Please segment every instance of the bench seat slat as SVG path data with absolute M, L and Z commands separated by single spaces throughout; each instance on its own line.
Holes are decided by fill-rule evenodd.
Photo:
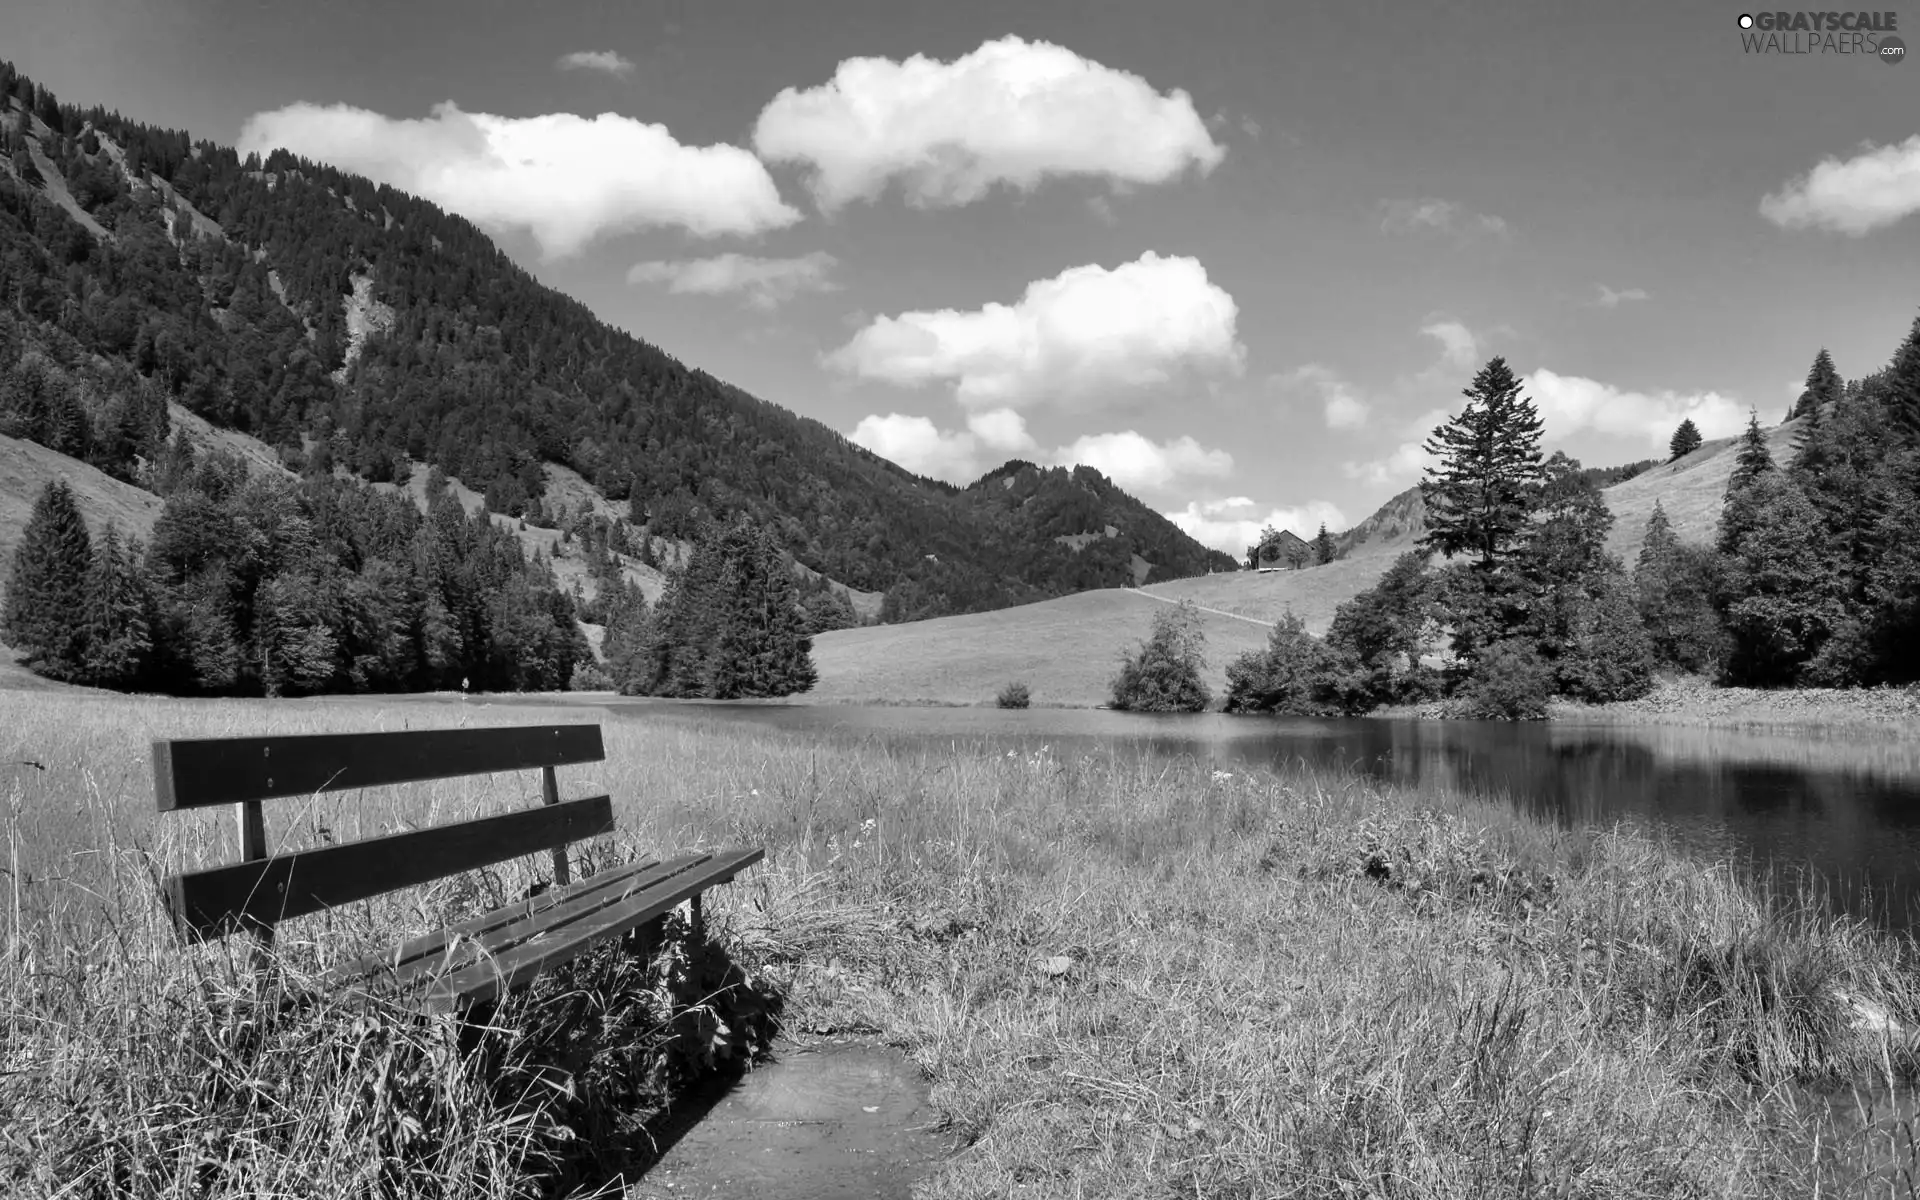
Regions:
M 152 748 L 157 808 L 163 811 L 600 761 L 605 757 L 600 725 L 570 724 L 555 726 L 509 727 L 155 741 Z
M 537 917 L 527 923 L 526 937 L 516 937 L 512 948 L 435 980 L 425 999 L 429 1009 L 449 1010 L 493 1000 L 502 993 L 522 986 L 546 969 L 574 957 L 600 939 L 625 933 L 663 914 L 714 885 L 725 882 L 765 856 L 761 848 L 751 848 L 701 856 L 705 861 L 638 891 L 615 905 L 554 928 Z
M 610 798 L 604 795 L 437 827 L 182 874 L 168 880 L 167 895 L 177 927 L 190 940 L 203 940 L 255 922 L 269 924 L 433 880 L 612 831 L 614 827 Z
M 494 936 L 515 923 L 546 918 L 550 912 L 554 920 L 566 920 L 565 914 L 551 912 L 565 905 L 569 911 L 587 912 L 619 902 L 635 890 L 702 857 L 695 855 L 665 863 L 652 858 L 598 873 L 562 888 L 556 888 L 401 943 L 383 952 L 342 963 L 329 972 L 329 981 L 342 985 L 370 977 L 403 984 L 417 974 L 464 965 L 496 941 Z

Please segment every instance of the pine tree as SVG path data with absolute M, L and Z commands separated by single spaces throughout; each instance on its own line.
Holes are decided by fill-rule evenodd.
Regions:
M 1313 542 L 1314 561 L 1319 565 L 1324 565 L 1334 561 L 1335 551 L 1334 543 L 1323 521 Z
M 1887 371 L 1882 402 L 1893 424 L 1904 436 L 1910 445 L 1920 446 L 1920 317 L 1917 317 Z
M 5 608 L 0 614 L 6 635 L 28 668 L 46 677 L 66 681 L 81 681 L 86 675 L 85 609 L 88 576 L 92 566 L 90 537 L 68 484 L 60 479 L 43 487 L 22 533 L 10 573 Z
M 1757 413 L 1750 412 L 1749 424 L 1740 441 L 1734 469 L 1725 492 L 1717 545 L 1722 554 L 1731 554 L 1754 525 L 1756 500 L 1752 490 L 1758 481 L 1774 472 L 1775 465 L 1757 420 Z
M 1512 556 L 1522 541 L 1543 472 L 1540 445 L 1542 423 L 1532 402 L 1521 395 L 1521 386 L 1502 357 L 1494 357 L 1463 392 L 1468 402 L 1463 412 L 1435 431 L 1425 448 L 1443 460 L 1439 468 L 1428 468 L 1420 486 L 1429 524 L 1420 546 L 1450 556 L 1463 553 L 1477 554 L 1476 568 L 1490 570 Z
M 1821 407 L 1838 401 L 1842 396 L 1844 385 L 1828 351 L 1823 347 L 1817 353 L 1805 381 L 1805 389 L 1790 408 L 1787 419 L 1816 414 Z
M 1698 449 L 1703 442 L 1702 435 L 1691 418 L 1685 418 L 1675 430 L 1670 441 L 1670 461 L 1674 461 Z
M 1737 453 L 1734 472 L 1729 484 L 1730 488 L 1740 487 L 1766 473 L 1773 470 L 1775 466 L 1763 432 L 1758 424 L 1757 413 L 1751 410 L 1749 424 L 1743 433 Z
M 134 686 L 145 674 L 154 644 L 148 617 L 151 601 L 136 555 L 123 549 L 116 527 L 110 523 L 99 546 L 95 549 L 87 583 L 84 635 L 86 644 L 86 676 L 96 686 L 124 689 Z

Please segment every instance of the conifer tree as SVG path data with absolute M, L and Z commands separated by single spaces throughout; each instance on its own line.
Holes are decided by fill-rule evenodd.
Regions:
M 1844 385 L 1828 351 L 1823 347 L 1817 353 L 1805 381 L 1805 388 L 1790 409 L 1788 419 L 1816 414 L 1821 407 L 1837 401 L 1842 397 Z
M 145 673 L 154 643 L 148 615 L 152 605 L 137 554 L 123 549 L 116 526 L 110 523 L 94 555 L 87 582 L 84 636 L 86 644 L 86 676 L 95 686 L 122 689 L 133 687 Z
M 1909 445 L 1920 446 L 1920 317 L 1916 317 L 1907 337 L 1897 351 L 1886 373 L 1882 402 L 1894 426 L 1905 438 Z
M 1335 553 L 1333 541 L 1323 521 L 1313 542 L 1314 559 L 1317 565 L 1324 565 L 1333 561 Z
M 84 613 L 88 576 L 92 566 L 91 540 L 70 488 L 63 479 L 44 486 L 26 524 L 11 569 L 4 610 L 0 612 L 6 636 L 29 669 L 49 678 L 66 681 L 82 681 L 86 673 Z
M 1675 430 L 1669 445 L 1670 454 L 1669 461 L 1675 461 L 1699 448 L 1703 440 L 1698 428 L 1690 418 L 1685 418 Z
M 1420 545 L 1448 556 L 1465 553 L 1477 556 L 1473 565 L 1485 572 L 1508 560 L 1520 546 L 1543 474 L 1540 444 L 1542 423 L 1532 402 L 1522 395 L 1521 386 L 1502 357 L 1494 357 L 1463 392 L 1468 402 L 1462 413 L 1434 431 L 1425 448 L 1443 460 L 1420 484 L 1429 524 Z
M 1722 554 L 1731 554 L 1754 525 L 1756 500 L 1752 488 L 1762 478 L 1773 473 L 1775 466 L 1754 412 L 1750 412 L 1749 424 L 1742 436 L 1737 450 L 1735 466 L 1725 492 L 1717 545 Z

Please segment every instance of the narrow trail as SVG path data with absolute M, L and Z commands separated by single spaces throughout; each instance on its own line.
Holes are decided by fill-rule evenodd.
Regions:
M 1197 611 L 1243 621 L 1267 628 L 1273 628 L 1275 623 L 1214 608 L 1196 605 Z M 1148 593 L 1138 588 L 1124 588 L 1124 590 L 1148 599 L 1167 604 L 1178 604 L 1180 601 Z

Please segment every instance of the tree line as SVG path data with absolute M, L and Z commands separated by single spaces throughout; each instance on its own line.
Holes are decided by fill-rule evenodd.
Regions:
M 1657 503 L 1632 569 L 1604 549 L 1614 518 L 1599 494 L 1598 476 L 1563 454 L 1543 455 L 1541 419 L 1503 358 L 1492 359 L 1465 390 L 1465 408 L 1434 432 L 1426 447 L 1440 460 L 1421 485 L 1428 523 L 1417 548 L 1397 558 L 1374 587 L 1338 607 L 1325 638 L 1313 637 L 1291 612 L 1276 624 L 1266 647 L 1228 664 L 1228 710 L 1323 715 L 1364 713 L 1383 706 L 1445 700 L 1470 716 L 1541 717 L 1551 696 L 1603 703 L 1645 696 L 1662 669 L 1698 673 L 1727 685 L 1845 687 L 1920 681 L 1920 319 L 1887 368 L 1846 384 L 1823 349 L 1788 417 L 1802 421 L 1790 461 L 1775 463 L 1755 413 L 1739 441 L 1713 544 L 1682 544 Z M 1197 709 L 1206 705 L 1194 614 L 1165 614 L 1114 683 L 1115 707 Z M 1698 430 L 1687 420 L 1672 439 L 1673 459 L 1701 448 Z

